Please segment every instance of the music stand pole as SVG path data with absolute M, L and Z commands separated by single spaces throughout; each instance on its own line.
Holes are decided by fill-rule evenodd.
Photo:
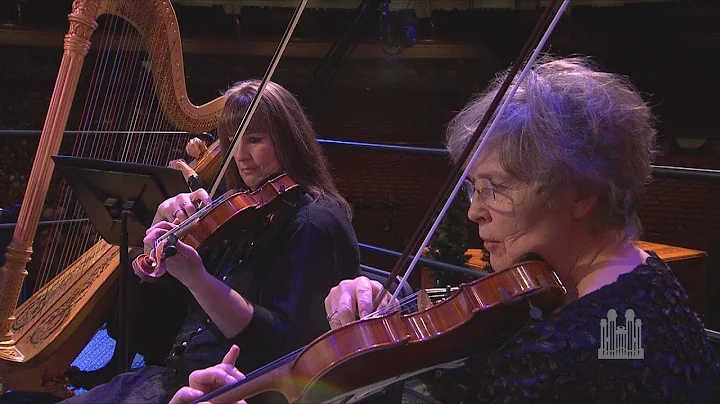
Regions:
M 190 191 L 181 171 L 165 167 L 64 156 L 51 156 L 68 184 L 78 198 L 92 224 L 106 243 L 120 246 L 120 269 L 118 287 L 118 302 L 119 332 L 116 347 L 119 356 L 118 367 L 120 373 L 128 371 L 129 349 L 128 345 L 130 328 L 127 320 L 129 311 L 127 295 L 128 277 L 132 273 L 129 257 L 130 246 L 142 248 L 145 231 L 150 227 L 157 208 L 163 201 L 180 193 Z
M 119 335 L 119 339 L 116 345 L 118 352 L 119 359 L 118 364 L 118 375 L 128 371 L 129 367 L 129 325 L 128 316 L 129 312 L 127 295 L 127 276 L 130 274 L 131 268 L 129 260 L 129 237 L 127 227 L 128 218 L 132 215 L 132 206 L 135 202 L 127 201 L 123 206 L 121 218 L 121 234 L 120 257 L 120 265 L 121 271 L 119 275 L 118 297 Z

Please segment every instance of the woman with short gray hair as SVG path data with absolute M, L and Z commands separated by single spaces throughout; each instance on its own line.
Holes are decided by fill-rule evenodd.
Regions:
M 556 60 L 546 57 L 540 61 L 520 86 L 497 123 L 489 140 L 498 147 L 501 167 L 518 180 L 529 184 L 552 208 L 552 197 L 558 190 L 568 186 L 573 186 L 598 195 L 598 215 L 593 225 L 598 230 L 609 227 L 619 230 L 619 234 L 630 242 L 638 239 L 640 227 L 635 208 L 650 173 L 650 164 L 656 153 L 654 146 L 656 131 L 651 110 L 626 77 L 598 71 L 588 58 L 575 58 Z M 448 125 L 446 145 L 454 161 L 458 158 L 496 94 L 507 74 L 498 75 L 487 91 L 475 97 Z
M 462 369 L 446 371 L 433 391 L 442 403 L 509 402 L 705 402 L 716 400 L 713 390 L 720 380 L 720 369 L 699 317 L 689 303 L 688 296 L 666 264 L 656 254 L 638 249 L 634 243 L 642 230 L 635 210 L 649 175 L 655 151 L 655 129 L 650 108 L 626 77 L 597 70 L 588 60 L 579 58 L 555 59 L 547 57 L 537 63 L 504 109 L 468 174 L 469 219 L 478 224 L 479 235 L 490 254 L 490 265 L 499 273 L 530 257 L 543 260 L 553 268 L 567 289 L 565 299 L 555 311 L 529 318 L 524 326 L 506 335 L 494 335 L 493 343 L 476 342 L 477 352 Z M 383 285 L 360 277 L 340 282 L 324 300 L 331 328 L 341 327 L 372 310 L 373 300 Z M 505 76 L 501 74 L 487 91 L 473 98 L 448 126 L 446 143 L 452 157 L 458 159 L 488 108 Z M 225 364 L 195 373 L 198 378 L 222 371 Z M 179 395 L 191 392 L 188 386 Z M 178 395 L 175 403 L 185 402 Z

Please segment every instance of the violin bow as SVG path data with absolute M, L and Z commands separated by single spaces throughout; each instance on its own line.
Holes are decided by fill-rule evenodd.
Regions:
M 256 94 L 244 116 L 228 149 L 223 158 L 221 167 L 213 178 L 209 195 L 210 199 L 213 200 L 221 181 L 229 165 L 232 156 L 240 144 L 239 140 L 242 138 L 261 98 L 268 81 L 270 80 L 284 51 L 307 4 L 307 0 L 300 0 L 295 10 L 292 18 L 278 46 L 264 75 Z M 173 246 L 177 240 L 175 233 L 185 227 L 193 219 L 199 214 L 200 210 L 189 217 L 176 228 L 158 238 L 155 243 L 157 245 L 161 241 L 168 239 L 171 249 L 167 251 L 174 255 L 172 251 Z
M 497 119 L 502 113 L 510 100 L 537 58 L 570 0 L 564 0 L 551 20 L 552 13 L 559 0 L 551 0 L 517 58 L 475 131 L 452 168 L 431 206 L 428 210 L 389 276 L 382 289 L 373 302 L 373 312 L 366 317 L 375 315 L 380 304 L 388 292 L 390 287 L 403 268 L 412 250 L 417 250 L 399 285 L 406 283 L 423 252 L 460 188 L 462 183 L 466 177 L 495 126 Z M 472 151 L 514 79 L 535 44 L 535 50 L 525 65 L 523 72 L 498 112 L 492 124 L 476 149 L 470 161 L 465 164 Z M 432 218 L 439 207 L 444 202 L 442 209 L 433 223 Z M 392 297 L 392 302 L 399 294 L 402 288 L 398 287 Z M 541 39 L 540 35 L 543 27 L 547 25 L 549 20 L 550 24 Z M 424 233 L 426 237 L 419 243 Z
M 220 181 L 226 172 L 232 156 L 240 144 L 239 140 L 244 136 L 244 134 L 261 98 L 268 81 L 270 80 L 284 51 L 307 4 L 307 0 L 300 0 L 295 10 L 292 18 L 281 40 L 265 73 L 255 96 L 246 112 L 224 157 L 220 168 L 213 179 L 209 195 L 212 200 L 214 195 L 217 191 Z
M 380 294 L 373 305 L 375 312 L 379 303 L 387 292 L 392 280 L 397 276 L 409 254 L 413 245 L 417 244 L 421 234 L 426 230 L 433 213 L 441 203 L 450 186 L 458 176 L 463 176 L 457 183 L 450 198 L 445 205 L 443 211 L 426 237 L 425 242 L 429 239 L 457 191 L 468 170 L 461 172 L 462 163 L 469 157 L 470 151 L 483 131 L 517 72 L 522 61 L 526 58 L 532 45 L 537 42 L 541 28 L 549 19 L 550 12 L 555 6 L 558 0 L 551 1 L 532 35 L 502 86 L 462 154 L 439 194 L 413 237 L 413 242 L 409 243 Z M 304 346 L 267 365 L 252 372 L 244 379 L 235 383 L 228 384 L 193 401 L 192 404 L 198 404 L 208 402 L 212 399 L 233 391 L 241 386 L 258 378 L 268 372 L 295 360 L 308 346 Z M 514 87 L 508 101 L 512 96 L 531 66 L 533 61 L 549 36 L 563 10 L 571 0 L 564 0 L 563 4 L 556 14 L 550 26 L 543 37 L 533 56 L 527 64 L 523 74 Z M 490 133 L 491 127 L 476 151 L 471 163 L 475 161 L 483 144 Z M 403 279 L 404 283 L 411 272 L 411 266 Z M 421 253 L 417 253 L 412 265 L 415 263 Z

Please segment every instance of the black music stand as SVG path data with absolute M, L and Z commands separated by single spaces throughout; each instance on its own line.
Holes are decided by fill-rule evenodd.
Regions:
M 120 246 L 120 267 L 118 295 L 119 321 L 119 335 L 116 347 L 118 351 L 120 373 L 128 371 L 128 342 L 129 328 L 127 321 L 126 277 L 131 273 L 129 258 L 129 247 L 142 247 L 146 229 L 150 227 L 158 206 L 165 200 L 183 192 L 189 192 L 189 188 L 181 172 L 167 167 L 56 155 L 52 158 L 68 184 L 76 194 L 92 224 L 104 240 L 110 244 Z

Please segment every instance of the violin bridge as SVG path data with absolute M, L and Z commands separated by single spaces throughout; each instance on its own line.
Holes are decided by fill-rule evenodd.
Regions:
M 433 304 L 429 296 L 425 290 L 421 290 L 418 292 L 417 301 L 417 305 L 418 311 L 422 311 L 427 309 L 430 308 Z

